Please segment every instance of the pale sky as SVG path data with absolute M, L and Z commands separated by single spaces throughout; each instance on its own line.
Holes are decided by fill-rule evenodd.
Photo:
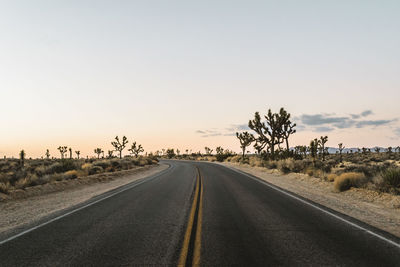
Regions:
M 335 146 L 342 141 L 346 147 L 369 146 L 400 146 L 400 2 L 386 0 L 284 1 L 171 1 L 160 0 L 126 1 L 22 1 L 0 1 L 0 124 L 0 155 L 16 156 L 21 149 L 25 149 L 28 157 L 40 157 L 49 149 L 53 156 L 58 156 L 57 147 L 63 144 L 82 151 L 82 155 L 93 155 L 93 148 L 111 149 L 110 141 L 117 135 L 123 135 L 142 144 L 147 152 L 170 147 L 197 151 L 207 146 L 214 148 L 218 145 L 239 151 L 238 141 L 233 135 L 235 131 L 242 130 L 256 110 L 265 115 L 268 108 L 278 111 L 281 106 L 290 112 L 299 126 L 298 131 L 291 140 L 291 146 L 309 143 L 312 138 L 324 135 L 329 135 L 328 146 Z

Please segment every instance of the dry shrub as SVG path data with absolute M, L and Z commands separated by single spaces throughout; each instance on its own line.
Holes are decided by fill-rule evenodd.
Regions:
M 18 180 L 17 180 L 15 184 L 15 188 L 18 189 L 23 189 L 29 186 L 30 182 L 29 178 L 23 178 Z
M 78 171 L 76 170 L 71 170 L 64 173 L 64 179 L 76 179 L 78 176 Z
M 249 162 L 250 166 L 255 167 L 264 167 L 264 162 L 261 158 L 257 157 L 250 157 Z
M 308 167 L 305 171 L 305 173 L 309 176 L 313 176 L 315 172 L 314 168 L 310 167 Z
M 92 164 L 88 163 L 86 163 L 82 165 L 81 168 L 81 169 L 86 170 L 90 169 L 92 166 Z
M 327 176 L 326 180 L 330 182 L 334 182 L 338 176 L 335 174 L 331 174 L 327 175 Z
M 283 160 L 277 161 L 277 168 L 282 172 L 286 174 L 290 172 L 294 169 L 294 161 L 291 159 L 285 159 Z
M 0 192 L 3 193 L 7 194 L 11 189 L 11 186 L 9 182 L 0 182 Z
M 334 182 L 334 189 L 339 192 L 341 192 L 349 189 L 352 187 L 359 187 L 366 183 L 366 178 L 364 174 L 362 173 L 352 172 L 348 172 L 350 173 L 344 173 L 337 177 Z

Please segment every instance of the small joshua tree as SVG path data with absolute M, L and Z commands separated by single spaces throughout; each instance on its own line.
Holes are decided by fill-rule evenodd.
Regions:
M 94 153 L 97 154 L 99 160 L 100 156 L 100 153 L 101 155 L 104 151 L 100 148 L 96 148 L 95 150 L 94 148 Z
M 380 148 L 379 147 L 375 147 L 374 150 L 375 152 L 379 154 L 380 152 Z
M 318 150 L 319 140 L 315 138 L 315 139 L 310 142 L 309 151 L 311 155 L 311 156 L 313 159 L 314 165 L 315 163 L 315 162 L 317 155 Z
M 77 159 L 81 158 L 80 157 L 80 151 L 75 151 L 76 155 L 77 155 Z
M 138 146 L 135 140 L 132 145 L 130 149 L 127 150 L 131 152 L 131 154 L 135 155 L 135 157 L 138 157 L 139 154 L 144 151 L 143 146 L 139 144 Z
M 48 160 L 50 158 L 50 154 L 49 149 L 47 149 L 45 155 Z
M 61 155 L 61 159 L 64 159 L 65 153 L 67 152 L 67 148 L 69 147 L 66 146 L 59 146 L 57 149 L 59 150 Z
M 125 148 L 128 141 L 126 137 L 127 136 L 123 136 L 122 141 L 121 143 L 118 136 L 116 136 L 115 139 L 116 141 L 111 142 L 112 146 L 116 149 L 114 150 L 119 152 L 120 159 L 122 159 L 122 152 Z
M 70 159 L 72 159 L 72 148 L 69 148 Z
M 166 152 L 167 157 L 169 158 L 173 158 L 175 155 L 174 149 L 167 149 Z
M 345 146 L 343 146 L 343 143 L 339 143 L 338 146 L 340 157 L 340 162 L 342 162 L 342 151 L 344 150 Z
M 205 149 L 206 156 L 207 155 L 211 155 L 213 151 L 214 150 L 206 146 L 204 149 Z
M 111 150 L 108 150 L 108 158 L 112 158 L 113 156 L 113 152 L 115 151 Z
M 24 167 L 24 165 L 26 154 L 24 150 L 21 150 L 19 155 L 20 157 L 20 161 L 21 167 Z
M 178 149 L 176 149 L 176 153 L 179 157 L 181 151 Z M 146 153 L 147 155 L 147 152 Z
M 246 131 L 247 132 L 240 133 L 236 132 L 236 137 L 239 139 L 240 143 L 240 147 L 242 150 L 242 157 L 244 160 L 245 156 L 246 148 L 251 145 L 251 144 L 254 140 L 254 136 Z
M 325 160 L 325 156 L 326 152 L 325 149 L 325 145 L 328 140 L 328 136 L 321 136 L 319 140 L 318 141 L 320 154 L 322 155 L 322 159 L 323 161 Z
M 388 153 L 392 153 L 392 149 L 394 149 L 392 147 L 388 147 L 387 150 Z

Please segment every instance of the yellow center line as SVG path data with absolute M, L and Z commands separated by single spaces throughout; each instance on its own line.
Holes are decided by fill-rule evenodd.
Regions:
M 201 247 L 201 240 L 202 220 L 202 212 L 203 192 L 203 180 L 199 170 L 198 168 L 198 176 L 200 181 L 201 179 L 200 197 L 200 201 L 199 205 L 198 216 L 197 227 L 195 240 L 194 247 L 193 261 L 192 264 L 194 266 L 198 266 L 200 265 Z
M 187 259 L 189 248 L 190 238 L 194 222 L 195 213 L 196 209 L 196 204 L 198 199 L 199 191 L 199 182 L 200 180 L 198 176 L 197 177 L 196 188 L 195 195 L 193 199 L 190 215 L 188 222 L 188 224 L 184 238 L 184 240 L 181 252 L 178 263 L 178 266 L 185 266 L 186 261 Z

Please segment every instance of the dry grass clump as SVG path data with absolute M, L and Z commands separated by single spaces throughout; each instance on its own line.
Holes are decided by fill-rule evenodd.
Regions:
M 362 173 L 352 172 L 348 172 L 350 173 L 344 173 L 337 177 L 334 181 L 334 189 L 339 192 L 345 191 L 351 188 L 352 187 L 359 187 L 366 183 L 366 176 Z
M 10 183 L 8 182 L 0 182 L 0 192 L 3 193 L 7 194 L 10 191 L 11 187 Z
M 255 167 L 265 167 L 265 166 L 264 162 L 265 163 L 261 158 L 257 157 L 251 157 L 250 156 L 249 161 L 250 166 Z
M 330 173 L 332 174 L 328 174 L 326 177 L 326 180 L 330 182 L 334 182 L 338 176 L 336 174 Z
M 388 192 L 396 194 L 400 194 L 400 168 L 391 168 L 381 173 L 377 180 L 377 188 L 381 191 Z

